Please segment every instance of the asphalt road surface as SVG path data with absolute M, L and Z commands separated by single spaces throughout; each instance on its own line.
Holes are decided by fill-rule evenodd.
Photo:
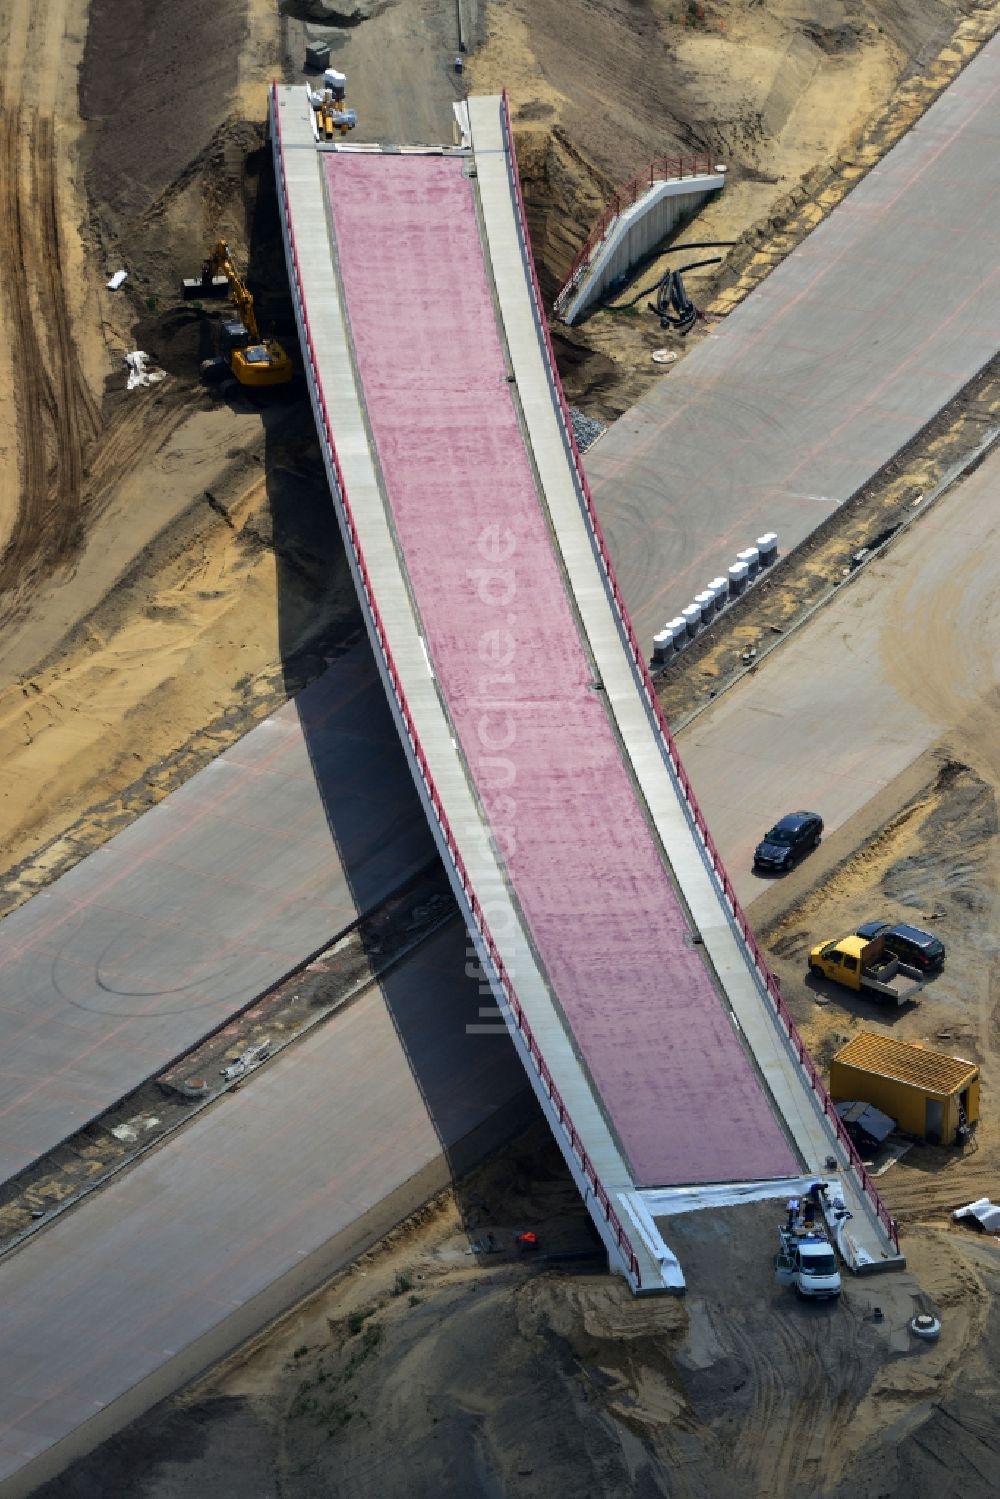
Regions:
M 366 642 L 334 664 L 324 676 L 149 812 L 0 924 L 0 1178 L 6 1179 L 65 1139 L 198 1041 L 341 932 L 436 855 Z
M 656 385 L 587 452 L 586 468 L 640 642 L 651 650 L 653 635 L 764 531 L 778 532 L 781 549 L 790 551 L 903 447 L 1000 349 L 1000 39 L 994 38 L 905 137 L 820 226 L 669 376 Z
M 772 821 L 786 811 L 803 808 L 820 811 L 829 834 L 835 832 L 950 730 L 995 735 L 995 705 L 984 711 L 1000 680 L 1000 641 L 994 623 L 1000 615 L 1000 454 L 995 454 L 915 520 L 882 556 L 842 586 L 832 603 L 780 645 L 754 675 L 745 677 L 694 720 L 679 740 L 682 756 L 707 819 L 744 904 L 767 887 L 770 881 L 751 872 L 753 846 Z
M 205 1363 L 219 1356 L 234 1341 L 226 1321 L 246 1307 L 251 1316 L 243 1337 L 267 1318 L 251 1304 L 362 1220 L 363 1215 L 441 1161 L 441 1174 L 416 1186 L 412 1209 L 447 1180 L 449 1161 L 472 1132 L 527 1093 L 525 1075 L 501 1022 L 482 1023 L 477 985 L 465 976 L 467 934 L 456 919 L 347 1009 L 280 1055 L 236 1093 L 224 1097 L 156 1151 L 0 1265 L 0 1489 L 26 1463 L 91 1419 L 111 1422 L 113 1402 L 126 1397 L 142 1410 L 141 1383 L 202 1339 Z M 361 1246 L 348 1238 L 342 1258 L 327 1256 L 325 1274 L 350 1260 Z
M 459 48 L 459 5 L 438 0 L 397 0 L 375 11 L 363 24 L 332 30 L 330 26 L 298 19 L 286 9 L 282 21 L 288 81 L 294 81 L 294 70 L 302 68 L 301 81 L 315 86 L 318 74 L 304 72 L 305 48 L 312 41 L 324 41 L 331 46 L 330 65 L 347 75 L 347 102 L 358 111 L 358 123 L 352 139 L 383 144 L 451 144 L 453 136 L 453 101 L 467 97 L 466 76 L 454 74 L 454 60 Z M 482 0 L 461 0 L 462 22 L 470 50 L 483 33 Z

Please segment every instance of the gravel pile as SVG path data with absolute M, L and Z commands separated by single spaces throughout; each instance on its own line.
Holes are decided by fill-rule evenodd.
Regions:
M 570 406 L 570 412 L 575 438 L 579 450 L 583 452 L 606 430 L 605 425 L 595 419 L 588 416 L 576 408 Z

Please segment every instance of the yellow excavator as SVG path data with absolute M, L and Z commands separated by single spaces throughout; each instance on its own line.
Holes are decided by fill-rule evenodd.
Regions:
M 252 296 L 235 265 L 231 250 L 225 241 L 219 240 L 213 247 L 204 263 L 200 278 L 187 279 L 182 283 L 185 297 L 210 295 L 227 289 L 239 317 L 225 323 L 223 329 L 229 355 L 204 361 L 201 366 L 203 379 L 218 379 L 229 370 L 241 386 L 261 387 L 285 384 L 292 380 L 294 372 L 292 362 L 286 350 L 275 339 L 263 339 L 258 328 Z

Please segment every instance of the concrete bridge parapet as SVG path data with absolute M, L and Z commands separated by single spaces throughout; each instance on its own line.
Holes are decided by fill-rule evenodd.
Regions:
M 725 182 L 725 168 L 710 169 L 706 168 L 694 174 L 653 181 L 629 204 L 620 203 L 620 193 L 592 232 L 567 281 L 555 300 L 555 311 L 568 324 L 574 323 L 617 281 L 667 239 L 707 198 L 721 190 Z

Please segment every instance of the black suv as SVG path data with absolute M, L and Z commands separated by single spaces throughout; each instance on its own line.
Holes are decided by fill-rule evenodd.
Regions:
M 885 922 L 871 921 L 858 928 L 855 934 L 868 941 L 882 935 L 885 948 L 901 961 L 921 970 L 930 972 L 939 970 L 943 965 L 946 954 L 944 943 L 932 934 L 904 923 L 893 925 Z
M 807 852 L 819 844 L 823 830 L 823 821 L 816 813 L 803 811 L 789 814 L 781 818 L 766 834 L 754 851 L 754 868 L 781 871 L 789 868 Z

